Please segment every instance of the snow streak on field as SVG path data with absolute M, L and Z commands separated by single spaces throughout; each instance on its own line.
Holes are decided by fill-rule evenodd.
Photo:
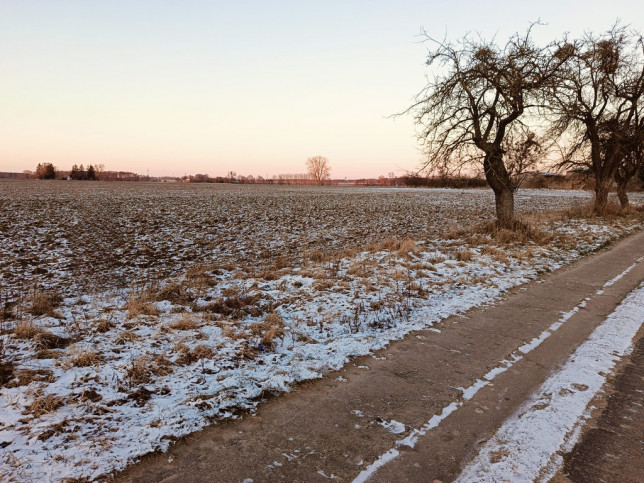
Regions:
M 165 449 L 174 440 L 219 419 L 236 417 L 241 410 L 251 410 L 268 394 L 289 390 L 294 384 L 341 367 L 350 357 L 366 354 L 411 331 L 436 324 L 445 317 L 494 300 L 506 290 L 556 268 L 636 228 L 625 219 L 609 224 L 590 221 L 552 221 L 548 229 L 554 234 L 540 244 L 507 238 L 502 244 L 486 235 L 461 233 L 439 238 L 436 233 L 454 219 L 462 225 L 468 218 L 487 219 L 491 198 L 486 192 L 236 187 L 171 187 L 147 186 L 42 184 L 35 195 L 20 184 L 2 185 L 2 283 L 12 302 L 4 307 L 2 324 L 4 352 L 0 361 L 0 474 L 11 480 L 29 481 L 70 478 L 98 478 L 122 467 L 147 452 Z M 566 206 L 587 199 L 584 193 L 524 192 L 519 204 L 533 209 Z M 57 206 L 56 218 L 45 216 Z M 30 290 L 21 280 L 39 286 Z

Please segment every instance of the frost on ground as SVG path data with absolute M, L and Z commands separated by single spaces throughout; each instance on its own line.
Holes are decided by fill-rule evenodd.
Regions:
M 417 236 L 415 240 L 389 238 L 331 256 L 313 243 L 312 255 L 291 263 L 283 257 L 269 257 L 267 263 L 211 263 L 184 265 L 182 260 L 172 277 L 84 292 L 73 295 L 75 267 L 65 268 L 69 284 L 54 291 L 61 278 L 43 277 L 41 289 L 32 289 L 2 313 L 3 352 L 0 369 L 0 473 L 9 480 L 26 481 L 96 478 L 120 469 L 147 452 L 164 450 L 176 439 L 217 420 L 237 417 L 240 411 L 253 410 L 265 395 L 289 390 L 294 384 L 342 367 L 351 357 L 367 354 L 416 329 L 427 328 L 446 317 L 498 298 L 508 289 L 573 260 L 613 239 L 637 228 L 626 220 L 560 220 L 550 222 L 551 240 L 542 244 L 509 239 L 502 243 L 485 235 L 454 232 L 448 236 Z M 238 219 L 240 235 L 226 227 L 229 244 L 253 245 L 246 254 L 279 249 L 284 240 L 277 236 L 247 239 L 255 218 Z M 284 234 L 294 234 L 281 204 L 279 209 L 287 223 L 273 212 L 254 205 L 256 218 L 272 219 Z M 346 226 L 358 226 L 363 213 L 327 213 L 341 232 Z M 52 273 L 50 257 L 69 255 L 53 250 L 37 258 L 45 261 L 45 273 Z M 3 273 L 12 281 L 21 265 L 11 261 Z M 380 192 L 361 192 L 376 207 Z M 147 239 L 136 238 L 141 244 L 152 247 L 156 235 L 151 231 Z M 114 267 L 116 274 L 124 275 L 133 268 L 127 264 Z M 97 264 L 96 273 L 109 278 L 109 268 Z M 36 275 L 28 262 L 24 267 L 25 280 Z M 388 203 L 406 193 L 386 192 Z M 20 254 L 19 248 L 2 245 L 4 250 Z M 184 225 L 173 227 L 181 240 Z M 42 222 L 40 237 L 46 239 L 46 223 Z M 385 233 L 395 228 L 381 221 Z M 139 252 L 120 246 L 130 256 Z M 399 430 L 399 423 L 391 421 L 391 430 Z M 300 234 L 298 243 L 304 243 L 307 235 Z
M 571 449 L 578 438 L 581 427 L 588 415 L 588 405 L 604 384 L 607 376 L 616 364 L 632 347 L 632 340 L 644 321 L 644 283 L 640 288 L 631 293 L 574 353 L 562 369 L 548 379 L 530 398 L 515 415 L 506 421 L 491 440 L 484 445 L 479 454 L 463 471 L 457 480 L 461 482 L 478 481 L 549 481 L 563 462 L 561 454 Z

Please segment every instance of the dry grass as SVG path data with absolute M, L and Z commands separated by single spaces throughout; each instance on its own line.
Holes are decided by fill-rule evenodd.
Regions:
M 54 382 L 54 376 L 52 372 L 46 369 L 21 369 L 15 376 L 15 380 L 10 383 L 9 387 L 25 386 L 34 382 L 47 382 L 49 383 Z
M 176 363 L 179 365 L 186 365 L 191 364 L 199 360 L 212 358 L 215 354 L 214 350 L 210 346 L 203 344 L 197 345 L 194 349 L 190 349 L 185 343 L 179 343 L 174 346 L 173 350 L 179 353 Z
M 489 245 L 485 245 L 481 250 L 481 254 L 489 256 L 502 263 L 508 263 L 509 261 L 505 251 L 503 251 L 493 246 Z
M 64 398 L 50 394 L 44 397 L 40 397 L 32 402 L 26 409 L 25 414 L 30 414 L 37 418 L 45 414 L 51 413 L 55 411 L 64 405 Z
M 168 327 L 175 330 L 192 330 L 196 329 L 200 326 L 197 321 L 195 321 L 193 317 L 186 313 L 184 313 L 181 319 L 172 323 L 168 324 Z
M 145 384 L 151 381 L 151 374 L 149 368 L 149 359 L 147 355 L 142 355 L 133 361 L 132 364 L 128 369 L 127 374 L 131 385 Z
M 421 250 L 416 241 L 412 239 L 408 238 L 400 242 L 397 253 L 399 257 L 409 258 L 413 255 L 417 255 Z
M 474 252 L 468 249 L 460 249 L 462 250 L 457 250 L 455 256 L 456 260 L 457 260 L 461 262 L 466 262 L 471 261 L 474 256 Z
M 590 219 L 601 218 L 609 220 L 619 218 L 623 218 L 640 220 L 644 219 L 642 215 L 644 212 L 644 205 L 632 207 L 624 211 L 618 203 L 611 201 L 607 205 L 603 213 L 600 214 L 595 211 L 593 203 L 579 203 L 564 209 L 560 209 L 545 211 L 539 211 L 531 212 L 522 216 L 522 219 L 528 223 L 545 224 L 550 224 L 556 222 L 564 222 L 573 219 Z
M 35 316 L 43 316 L 41 315 L 56 316 L 54 310 L 59 306 L 62 301 L 60 294 L 53 292 L 45 292 L 35 288 L 30 295 L 30 307 L 29 312 Z
M 117 337 L 115 341 L 116 343 L 121 345 L 127 343 L 137 341 L 141 339 L 141 337 L 137 334 L 130 331 L 122 331 Z
M 18 339 L 25 340 L 32 340 L 37 350 L 61 349 L 68 346 L 70 342 L 70 339 L 58 336 L 41 328 L 34 325 L 32 321 L 23 320 L 17 323 L 13 331 L 14 336 Z
M 83 350 L 73 357 L 71 361 L 72 365 L 76 367 L 85 367 L 96 366 L 104 361 L 104 356 L 98 352 L 94 351 Z
M 100 333 L 104 333 L 107 332 L 116 326 L 117 325 L 113 322 L 108 320 L 103 319 L 99 319 L 94 322 L 94 326 L 96 331 Z
M 127 320 L 141 315 L 148 316 L 158 316 L 160 312 L 157 307 L 152 304 L 148 302 L 143 298 L 139 298 L 131 297 L 130 299 L 124 307 L 128 312 L 127 315 Z
M 265 350 L 274 350 L 276 343 L 275 339 L 284 337 L 285 331 L 285 325 L 282 317 L 275 313 L 271 313 L 265 317 L 263 322 L 254 324 L 249 328 L 252 335 L 260 337 L 260 345 L 264 347 Z
M 43 332 L 44 330 L 34 325 L 32 321 L 24 320 L 17 323 L 13 331 L 13 335 L 18 339 L 25 340 L 33 339 L 37 335 Z

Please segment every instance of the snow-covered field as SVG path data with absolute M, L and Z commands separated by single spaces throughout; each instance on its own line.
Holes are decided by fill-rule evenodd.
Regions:
M 21 183 L 0 184 L 1 279 L 7 304 L 1 316 L 2 344 L 0 373 L 0 475 L 9 480 L 32 481 L 99 477 L 119 469 L 147 452 L 166 449 L 171 442 L 217 419 L 235 418 L 240 411 L 253 409 L 268 394 L 285 391 L 297 383 L 341 367 L 350 357 L 369 353 L 413 330 L 430 327 L 445 317 L 497 299 L 508 289 L 573 260 L 636 228 L 633 220 L 570 220 L 554 217 L 540 227 L 552 235 L 539 243 L 492 239 L 487 235 L 446 230 L 450 225 L 463 227 L 491 218 L 492 197 L 485 191 L 199 186 L 77 184 L 42 183 L 32 192 Z M 589 201 L 588 193 L 527 191 L 518 194 L 518 205 L 522 211 L 563 208 Z
M 280 258 L 299 263 L 322 253 L 338 252 L 347 248 L 358 248 L 390 238 L 401 239 L 434 236 L 449 226 L 463 227 L 489 220 L 493 214 L 493 197 L 490 190 L 456 190 L 442 190 L 375 188 L 299 187 L 256 185 L 238 185 L 134 183 L 10 182 L 0 180 L 0 282 L 4 290 L 0 297 L 11 297 L 30 289 L 34 284 L 55 289 L 70 296 L 121 288 L 132 284 L 179 274 L 197 263 L 242 266 L 250 269 L 271 263 Z M 516 194 L 518 211 L 557 209 L 589 202 L 590 193 L 570 191 L 527 191 Z

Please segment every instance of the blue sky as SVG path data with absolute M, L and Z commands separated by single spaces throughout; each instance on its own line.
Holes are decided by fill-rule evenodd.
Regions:
M 585 30 L 606 30 L 619 18 L 641 31 L 644 7 L 634 1 L 597 2 L 567 1 L 516 2 L 428 1 L 298 1 L 57 1 L 1 0 L 0 11 L 0 172 L 33 169 L 38 162 L 51 162 L 65 170 L 73 164 L 103 163 L 107 169 L 129 170 L 160 175 L 195 173 L 224 174 L 231 169 L 241 174 L 267 175 L 304 172 L 306 157 L 320 154 L 329 157 L 334 178 L 375 176 L 417 167 L 421 159 L 411 119 L 387 117 L 406 108 L 425 82 L 425 47 L 418 36 L 422 26 L 434 37 L 456 38 L 471 30 L 501 40 L 538 19 L 548 24 L 535 31 L 535 38 L 543 43 L 568 31 L 577 36 Z

